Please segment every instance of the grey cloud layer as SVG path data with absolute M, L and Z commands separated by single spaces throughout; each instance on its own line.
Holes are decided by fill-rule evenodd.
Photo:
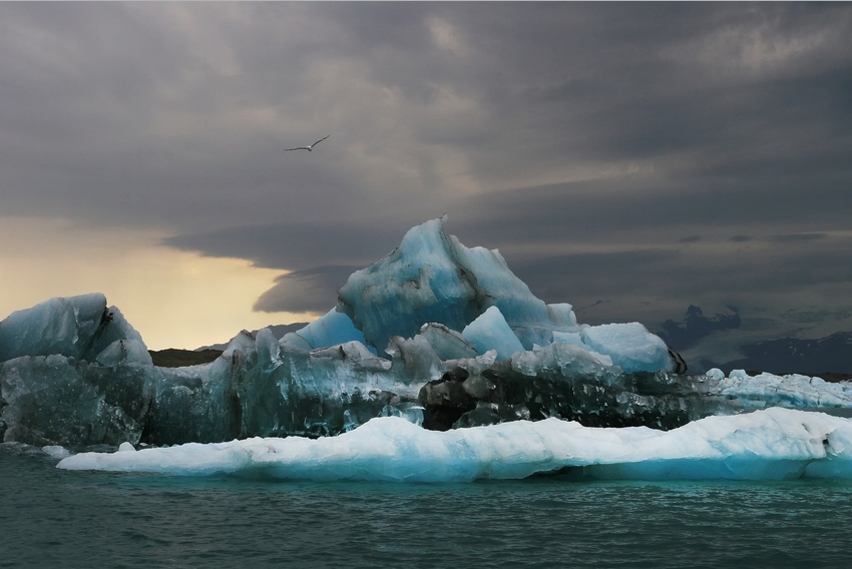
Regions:
M 447 229 L 467 244 L 500 248 L 515 271 L 543 298 L 592 305 L 588 318 L 610 318 L 620 310 L 661 321 L 703 298 L 724 302 L 767 300 L 777 310 L 792 310 L 800 300 L 828 312 L 852 291 L 846 240 L 852 188 L 852 8 L 849 4 L 319 3 L 131 4 L 1 4 L 0 16 L 0 201 L 3 215 L 62 215 L 87 223 L 166 227 L 174 236 L 167 244 L 208 254 L 249 258 L 259 265 L 293 271 L 256 302 L 257 310 L 322 310 L 335 304 L 333 295 L 349 267 L 362 266 L 389 252 L 409 226 L 449 212 Z M 330 132 L 333 136 L 313 153 L 282 153 L 284 147 L 308 143 Z

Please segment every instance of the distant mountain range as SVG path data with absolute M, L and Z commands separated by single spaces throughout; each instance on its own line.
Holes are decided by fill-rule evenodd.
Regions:
M 804 339 L 786 338 L 764 341 L 745 345 L 740 348 L 746 357 L 741 359 L 725 363 L 720 369 L 727 372 L 733 369 L 759 370 L 774 373 L 786 373 L 793 372 L 808 375 L 819 375 L 826 372 L 852 374 L 852 332 L 839 332 L 820 339 Z
M 683 320 L 679 322 L 667 319 L 656 332 L 670 346 L 680 352 L 684 351 L 693 356 L 692 360 L 687 357 L 690 372 L 700 373 L 712 367 L 716 367 L 727 373 L 734 369 L 771 372 L 776 374 L 797 373 L 814 376 L 852 374 L 852 332 L 837 332 L 823 338 L 807 339 L 788 337 L 755 340 L 752 335 L 739 334 L 744 325 L 738 308 L 728 306 L 730 314 L 717 314 L 708 318 L 698 306 L 690 305 Z M 730 359 L 731 350 L 719 350 L 714 353 L 714 347 L 723 344 L 734 347 L 736 353 L 742 357 Z M 736 342 L 737 337 L 742 337 L 742 341 Z M 727 337 L 727 342 L 719 341 Z
M 668 345 L 678 351 L 687 349 L 705 337 L 713 333 L 721 331 L 740 328 L 742 323 L 738 310 L 734 307 L 727 306 L 734 314 L 717 314 L 712 317 L 704 316 L 702 309 L 694 305 L 690 305 L 682 322 L 676 322 L 670 319 L 665 321 L 657 333 Z

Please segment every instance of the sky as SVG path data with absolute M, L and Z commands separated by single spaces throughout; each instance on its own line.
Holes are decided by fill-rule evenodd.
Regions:
M 336 292 L 350 273 L 389 254 L 410 227 L 447 213 L 445 229 L 467 245 L 499 249 L 513 271 L 545 302 L 570 302 L 582 323 L 641 321 L 652 329 L 684 318 L 689 305 L 699 306 L 707 318 L 739 316 L 741 338 L 821 337 L 852 326 L 852 3 L 833 3 L 53 3 L 0 3 L 0 319 L 51 297 L 102 291 L 140 332 L 150 349 L 191 348 L 227 340 L 240 330 L 309 320 L 336 306 Z M 283 151 L 330 135 L 312 151 Z

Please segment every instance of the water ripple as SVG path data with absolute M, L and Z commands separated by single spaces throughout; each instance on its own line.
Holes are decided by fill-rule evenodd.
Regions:
M 353 483 L 347 484 L 281 483 L 222 478 L 198 479 L 60 471 L 53 468 L 55 461 L 32 455 L 14 455 L 0 454 L 0 535 L 4 544 L 0 566 L 127 567 L 370 567 L 443 568 L 447 567 L 614 568 L 844 567 L 852 549 L 852 539 L 845 508 L 852 497 L 852 486 L 846 483 L 811 481 L 768 483 L 587 483 L 551 477 L 522 481 L 448 485 Z

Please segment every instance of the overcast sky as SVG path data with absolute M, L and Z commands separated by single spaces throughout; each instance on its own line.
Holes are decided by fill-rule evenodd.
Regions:
M 852 327 L 852 3 L 796 3 L 140 3 L 0 3 L 0 285 L 0 317 L 53 296 L 103 290 L 154 347 L 192 347 L 225 339 L 240 329 L 290 321 L 329 310 L 348 274 L 390 252 L 411 225 L 448 213 L 447 230 L 469 246 L 498 247 L 516 274 L 543 300 L 572 302 L 582 323 L 640 320 L 650 327 L 682 317 L 690 303 L 704 307 L 706 315 L 736 309 L 760 335 L 821 335 Z M 307 144 L 330 134 L 312 153 L 282 149 Z

